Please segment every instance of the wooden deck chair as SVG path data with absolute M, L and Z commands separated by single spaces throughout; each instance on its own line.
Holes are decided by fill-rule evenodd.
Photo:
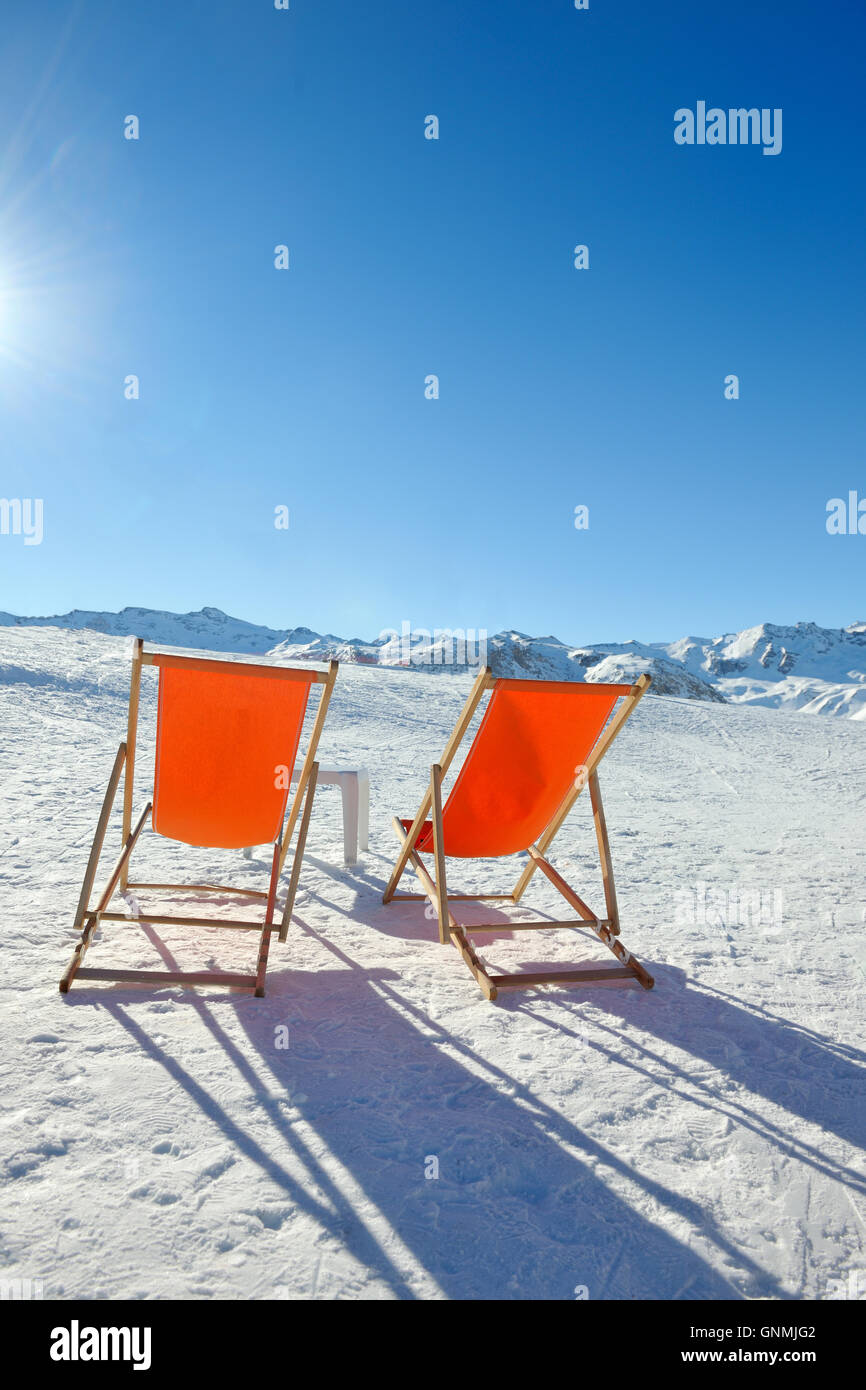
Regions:
M 83 932 L 60 983 L 60 992 L 67 993 L 74 979 L 254 988 L 256 996 L 263 996 L 270 940 L 274 930 L 278 882 L 296 823 L 301 820 L 279 935 L 284 942 L 293 909 L 317 779 L 316 750 L 339 666 L 332 660 L 327 672 L 184 656 L 144 649 L 138 638 L 133 655 L 126 741 L 119 745 L 96 830 L 75 917 L 75 929 Z M 81 962 L 101 922 L 133 922 L 191 927 L 231 928 L 260 934 L 256 973 L 145 971 L 83 968 Z M 150 812 L 155 833 L 194 846 L 234 848 L 273 842 L 271 875 L 267 893 L 221 886 L 129 882 L 129 861 Z M 117 887 L 124 889 L 169 889 L 175 892 L 232 894 L 264 904 L 264 920 L 257 921 L 125 913 L 107 910 Z M 143 665 L 160 669 L 153 796 L 132 828 L 133 786 L 141 672 Z M 121 772 L 124 776 L 122 850 L 94 907 L 89 902 Z M 284 826 L 289 787 L 312 685 L 323 686 L 288 823 Z
M 414 821 L 392 819 L 402 846 L 383 901 L 428 899 L 437 911 L 440 943 L 453 943 L 488 1000 L 495 999 L 499 988 L 589 982 L 629 976 L 649 990 L 655 981 L 619 940 L 620 928 L 609 845 L 598 779 L 598 764 L 648 688 L 651 677 L 643 674 L 634 685 L 496 679 L 487 667 L 478 676 L 439 763 L 432 766 L 430 782 Z M 492 975 L 482 966 L 469 939 L 477 932 L 566 928 L 591 931 L 615 956 L 620 965 L 586 970 Z M 545 855 L 585 784 L 589 787 L 605 895 L 605 917 L 596 915 L 551 865 Z M 451 913 L 449 902 L 460 899 L 519 901 L 536 869 L 540 869 L 578 914 L 578 920 L 461 925 Z M 512 893 L 449 894 L 446 882 L 445 857 L 476 858 L 507 856 L 524 850 L 530 857 Z M 443 808 L 441 784 L 481 701 L 488 690 L 491 698 L 458 776 Z M 397 885 L 410 862 L 424 887 L 424 894 L 396 893 Z M 433 856 L 433 872 L 428 870 L 420 856 L 426 852 Z

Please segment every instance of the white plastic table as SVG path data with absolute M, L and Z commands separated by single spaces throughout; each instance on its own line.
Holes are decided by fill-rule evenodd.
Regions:
M 358 854 L 368 851 L 369 809 L 369 774 L 366 768 L 347 768 L 343 767 L 327 768 L 320 767 L 316 784 L 331 784 L 340 786 L 342 802 L 344 861 L 348 866 L 358 863 Z M 299 779 L 300 768 L 296 767 L 292 776 L 293 783 Z M 245 848 L 243 853 L 246 858 L 251 857 L 252 848 Z

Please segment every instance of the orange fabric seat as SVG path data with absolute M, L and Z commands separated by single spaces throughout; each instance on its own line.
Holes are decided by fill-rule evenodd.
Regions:
M 499 679 L 465 761 L 443 808 L 444 854 L 454 857 L 499 857 L 527 850 L 549 823 L 573 785 L 579 768 L 585 763 L 617 701 L 631 690 L 630 685 Z M 426 823 L 415 845 L 421 853 L 433 850 L 432 822 Z
M 432 821 L 426 821 L 423 826 L 418 838 L 417 848 L 421 850 L 432 849 Z M 408 835 L 412 825 L 412 819 L 400 818 L 400 823 Z
M 164 663 L 155 654 L 153 663 L 159 665 L 159 694 L 152 825 L 163 836 L 197 846 L 236 848 L 275 842 L 283 822 L 293 768 L 314 673 L 307 679 L 270 678 L 263 668 L 219 670 L 218 662 L 203 670 Z

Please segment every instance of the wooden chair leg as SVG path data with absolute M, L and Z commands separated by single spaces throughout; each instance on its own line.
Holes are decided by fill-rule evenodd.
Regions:
M 310 769 L 307 785 L 306 799 L 300 825 L 298 839 L 294 856 L 287 897 L 281 922 L 279 938 L 282 943 L 286 940 L 298 885 L 318 774 L 319 764 L 315 761 Z M 285 856 L 285 845 L 281 854 Z
M 102 915 L 112 897 L 141 832 L 152 806 L 148 802 L 135 828 L 129 836 L 119 857 L 115 864 L 107 884 L 95 909 L 87 914 L 87 922 L 80 941 L 77 945 L 59 985 L 60 993 L 67 993 L 79 969 L 84 955 L 91 943 L 92 937 Z
M 74 930 L 80 930 L 86 914 L 111 812 L 113 807 L 121 772 L 126 758 L 126 743 L 120 742 L 99 816 L 74 920 Z
M 127 752 L 124 780 L 123 801 L 122 841 L 125 845 L 131 830 L 138 718 L 142 665 L 143 639 L 136 637 L 131 669 L 126 746 Z M 121 891 L 125 891 L 128 885 L 128 871 L 125 865 L 121 875 Z
M 603 924 L 591 915 L 587 918 L 582 911 L 584 919 L 598 938 L 617 958 L 621 963 L 632 971 L 644 988 L 651 989 L 655 980 L 617 938 L 619 932 Z M 558 891 L 574 906 L 580 905 L 578 910 L 587 908 L 561 876 L 538 850 L 534 845 L 529 852 L 535 867 L 539 868 Z
M 451 940 L 456 948 L 487 999 L 491 1002 L 497 998 L 497 988 L 481 963 L 466 936 L 463 928 L 459 926 L 456 931 L 451 931 Z
M 271 927 L 266 927 L 262 932 L 258 958 L 254 993 L 256 997 L 263 997 L 265 993 L 265 982 L 271 934 Z
M 620 929 L 611 855 L 597 771 L 593 771 L 589 778 L 590 797 L 602 873 L 607 918 L 614 924 L 611 928 L 615 935 L 619 934 Z
M 300 809 L 302 797 L 308 789 L 310 775 L 314 765 L 318 771 L 316 753 L 337 675 L 338 665 L 337 660 L 331 660 L 326 680 L 322 688 L 318 707 L 305 758 L 301 770 L 295 797 L 292 804 L 287 825 L 284 831 L 280 859 L 280 874 L 282 872 L 286 856 Z
M 456 948 L 488 1000 L 494 1000 L 497 994 L 496 987 L 475 953 L 466 936 L 464 927 L 457 922 L 450 910 L 446 894 L 444 898 L 444 909 L 448 931 L 448 939 Z M 443 905 L 440 899 L 437 885 L 428 872 L 418 853 L 411 848 L 407 861 L 411 863 L 425 891 L 426 898 L 439 912 Z M 392 823 L 400 841 L 409 838 L 399 820 L 395 816 Z
M 442 798 L 441 794 L 442 770 L 438 764 L 431 767 L 431 795 L 434 857 L 436 868 L 436 905 L 438 916 L 440 943 L 445 945 L 449 943 L 450 932 L 442 817 Z
M 408 834 L 404 832 L 401 825 L 401 848 L 395 865 L 383 895 L 383 903 L 388 904 L 393 898 L 397 887 L 404 873 L 410 862 L 410 856 L 422 829 L 431 805 L 431 792 L 429 786 Z
M 271 877 L 269 886 L 264 928 L 261 935 L 256 977 L 255 997 L 263 997 L 265 993 L 265 981 L 272 926 L 275 912 L 277 885 L 282 859 L 279 840 L 274 846 Z
M 59 991 L 63 994 L 68 992 L 81 964 L 83 957 L 90 945 L 97 921 L 96 915 L 94 914 L 87 918 L 81 937 L 74 949 L 73 954 L 59 983 Z

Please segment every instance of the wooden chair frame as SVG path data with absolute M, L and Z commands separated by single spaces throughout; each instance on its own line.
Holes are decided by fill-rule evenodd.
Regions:
M 142 639 L 136 639 L 132 663 L 126 740 L 119 745 L 94 836 L 73 926 L 82 934 L 59 984 L 60 993 L 68 993 L 74 979 L 139 983 L 207 985 L 254 989 L 255 996 L 263 997 L 271 934 L 278 929 L 280 941 L 286 940 L 296 894 L 318 775 L 317 749 L 338 670 L 338 661 L 330 661 L 327 672 L 312 672 L 312 683 L 323 686 L 312 732 L 288 819 L 275 843 L 267 892 L 210 884 L 176 884 L 129 881 L 129 861 L 152 807 L 150 800 L 132 828 L 133 785 L 142 666 L 154 665 L 154 658 L 167 655 L 157 650 L 144 652 Z M 102 922 L 134 922 L 147 924 L 233 929 L 260 933 L 256 974 L 211 971 L 195 972 L 114 970 L 82 967 L 82 960 Z M 229 894 L 265 904 L 264 921 L 232 920 L 148 913 L 135 916 L 107 909 L 117 887 L 125 889 L 161 889 L 182 892 Z M 124 777 L 123 800 L 122 850 L 94 907 L 89 904 L 121 773 Z M 170 655 L 171 664 L 201 669 L 267 672 L 284 679 L 311 679 L 307 670 Z M 290 842 L 300 815 L 300 822 L 285 905 L 279 927 L 275 923 L 277 891 Z
M 482 699 L 498 683 L 489 667 L 480 671 L 439 763 L 432 766 L 429 785 L 408 833 L 397 816 L 391 821 L 402 846 L 382 901 L 428 900 L 437 911 L 440 944 L 453 943 L 487 999 L 494 1000 L 500 988 L 518 988 L 549 984 L 587 983 L 620 978 L 635 978 L 646 990 L 653 987 L 654 979 L 619 940 L 620 926 L 611 857 L 598 776 L 597 766 L 651 684 L 651 676 L 644 674 L 633 684 L 591 749 L 582 778 L 578 778 L 535 845 L 528 846 L 529 861 L 511 893 L 475 894 L 449 893 L 447 888 L 442 815 L 442 783 Z M 563 929 L 591 931 L 613 954 L 620 964 L 597 969 L 492 975 L 481 965 L 470 939 L 476 932 Z M 546 857 L 554 838 L 586 784 L 589 790 L 602 874 L 606 915 L 599 917 L 562 878 Z M 521 923 L 498 922 L 467 925 L 456 920 L 448 905 L 455 900 L 505 901 L 519 902 L 537 868 L 542 872 L 578 914 L 578 919 Z M 428 817 L 432 820 L 432 854 L 436 876 L 427 869 L 416 847 Z M 424 893 L 396 893 L 397 885 L 410 862 L 424 889 Z

